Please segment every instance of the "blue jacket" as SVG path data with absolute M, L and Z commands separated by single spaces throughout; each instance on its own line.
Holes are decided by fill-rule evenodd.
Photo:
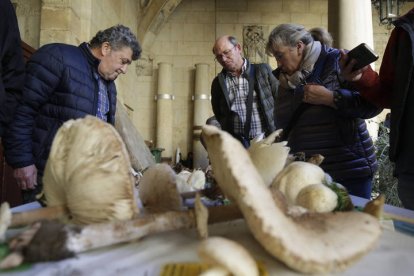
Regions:
M 100 61 L 93 56 L 85 43 L 78 47 L 62 44 L 48 44 L 36 51 L 27 64 L 25 82 L 22 101 L 17 110 L 13 121 L 5 138 L 5 151 L 7 163 L 14 168 L 19 168 L 35 164 L 38 170 L 38 174 L 42 175 L 50 150 L 53 139 L 58 129 L 65 121 L 84 117 L 89 114 L 97 116 L 98 84 L 93 74 Z M 114 81 L 108 83 L 108 95 L 110 103 L 108 122 L 114 123 L 116 104 L 116 89 Z
M 323 66 L 317 82 L 334 92 L 334 99 L 337 109 L 322 105 L 309 105 L 301 115 L 292 128 L 288 138 L 288 144 L 293 152 L 304 152 L 308 156 L 315 154 L 320 154 L 326 157 L 320 166 L 338 182 L 349 179 L 367 177 L 372 176 L 377 169 L 377 164 L 374 146 L 366 127 L 364 119 L 370 118 L 380 113 L 382 109 L 378 108 L 362 99 L 358 92 L 344 89 L 345 84 L 341 84 L 338 77 L 339 69 L 338 61 L 340 57 L 339 50 L 322 46 L 322 50 L 317 63 L 324 57 Z M 303 87 L 299 87 L 294 90 L 280 88 L 276 102 L 276 128 L 284 128 L 288 125 L 292 115 L 303 99 Z
M 20 97 L 24 81 L 24 68 L 25 68 L 17 20 L 13 6 L 9 0 L 1 0 L 0 3 L 0 137 L 3 136 L 4 131 L 9 123 L 17 104 L 17 102 Z

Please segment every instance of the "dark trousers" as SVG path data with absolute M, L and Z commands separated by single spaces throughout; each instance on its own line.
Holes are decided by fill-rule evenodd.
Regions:
M 364 198 L 369 199 L 371 198 L 372 184 L 372 178 L 371 176 L 369 177 L 359 178 L 355 179 L 351 179 L 340 182 L 340 184 L 341 184 L 346 187 L 349 193 L 349 194 L 360 197 Z
M 414 210 L 414 174 L 399 173 L 398 178 L 398 195 L 403 205 L 406 209 Z

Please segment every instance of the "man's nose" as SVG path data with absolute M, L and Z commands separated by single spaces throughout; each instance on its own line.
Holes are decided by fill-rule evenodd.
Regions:
M 230 58 L 224 55 L 221 56 L 221 61 L 224 62 Z
M 123 74 L 126 74 L 128 67 L 127 63 L 126 65 L 125 63 L 120 69 Z

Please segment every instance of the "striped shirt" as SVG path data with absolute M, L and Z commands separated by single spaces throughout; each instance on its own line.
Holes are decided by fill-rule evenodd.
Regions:
M 247 110 L 246 105 L 248 96 L 249 88 L 248 78 L 245 73 L 247 64 L 246 60 L 244 58 L 244 63 L 242 69 L 242 74 L 239 76 L 234 76 L 227 72 L 225 75 L 225 82 L 229 93 L 230 107 L 236 114 L 233 118 L 234 133 L 238 135 L 244 136 L 244 127 L 246 120 L 246 116 Z M 265 125 L 264 119 L 264 115 L 258 102 L 258 97 L 256 91 L 253 91 L 253 101 L 251 122 L 251 126 L 248 139 L 252 139 L 264 132 L 263 126 Z
M 102 120 L 107 122 L 109 109 L 109 104 L 108 91 L 106 81 L 102 79 L 98 73 L 94 72 L 94 76 L 97 81 L 98 85 L 98 100 L 97 111 L 96 116 Z

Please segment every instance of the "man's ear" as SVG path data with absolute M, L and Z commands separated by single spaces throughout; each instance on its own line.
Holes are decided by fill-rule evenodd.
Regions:
M 107 56 L 111 51 L 111 47 L 109 43 L 110 42 L 103 42 L 101 46 L 101 52 L 102 56 Z
M 235 47 L 239 50 L 241 51 L 242 49 L 241 50 L 241 46 L 238 42 Z

